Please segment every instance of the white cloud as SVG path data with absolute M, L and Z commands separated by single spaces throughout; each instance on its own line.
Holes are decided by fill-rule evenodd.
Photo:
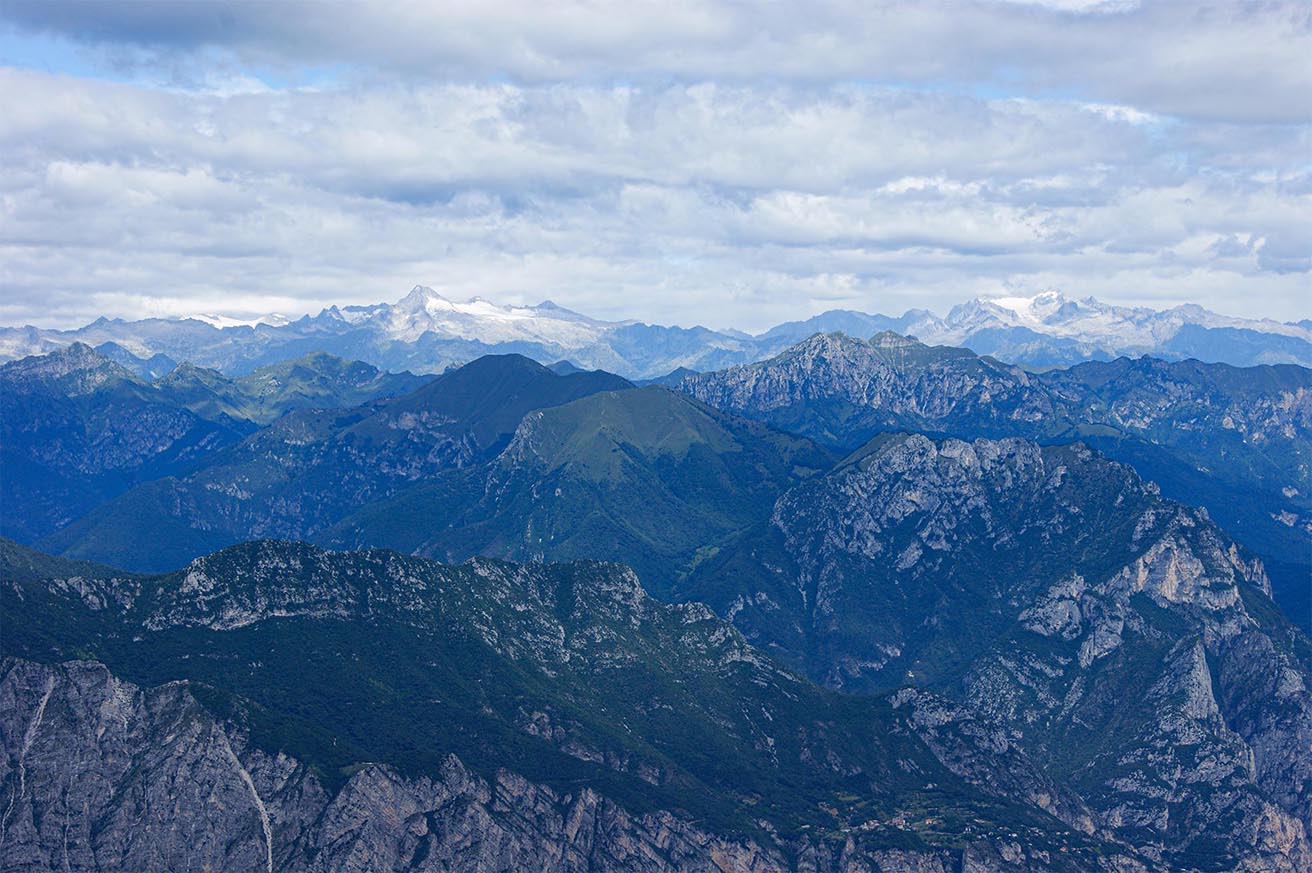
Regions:
M 215 25 L 213 4 L 84 8 L 77 19 L 54 20 L 59 4 L 7 7 L 14 17 L 149 61 L 153 74 L 131 84 L 18 69 L 0 70 L 0 323 L 77 324 L 101 315 L 308 312 L 327 304 L 393 299 L 415 282 L 515 303 L 549 298 L 596 315 L 755 328 L 835 305 L 893 312 L 915 305 L 942 310 L 974 293 L 1058 288 L 1130 303 L 1199 302 L 1224 311 L 1307 318 L 1312 192 L 1305 99 L 1307 18 L 1292 4 L 1250 6 L 960 4 L 909 8 L 825 4 L 806 17 L 782 3 L 748 28 L 740 6 L 640 5 L 619 16 L 587 3 L 545 19 L 537 5 L 445 8 L 442 28 L 418 5 L 366 20 L 358 7 L 327 6 L 299 23 L 243 3 Z M 275 50 L 290 64 L 340 62 L 359 66 L 314 88 L 271 81 Z
M 174 82 L 242 81 L 246 66 L 280 76 L 299 76 L 307 66 L 339 75 L 348 70 L 381 70 L 393 75 L 473 81 L 500 76 L 524 82 L 650 80 L 788 81 L 822 83 L 853 81 L 935 85 L 964 83 L 1030 93 L 1062 93 L 1150 112 L 1215 120 L 1289 122 L 1312 118 L 1312 8 L 1299 0 L 1243 2 L 1053 0 L 1017 3 L 959 0 L 907 4 L 893 0 L 816 0 L 762 4 L 653 0 L 390 2 L 175 3 L 138 0 L 89 4 L 72 0 L 9 0 L 2 9 L 14 27 L 98 46 L 108 63 Z

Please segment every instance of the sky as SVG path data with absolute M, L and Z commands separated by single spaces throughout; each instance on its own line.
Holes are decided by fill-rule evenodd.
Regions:
M 1312 2 L 957 1 L 953 2 L 493 2 L 422 3 L 0 2 L 0 324 L 72 327 L 102 316 L 305 314 L 329 305 L 394 301 L 418 283 L 458 300 L 478 295 L 506 305 L 550 300 L 596 317 L 753 330 L 838 307 L 895 314 L 917 306 L 941 313 L 969 298 L 1060 290 L 1068 296 L 1159 308 L 1194 302 L 1226 314 L 1291 320 L 1312 317 Z

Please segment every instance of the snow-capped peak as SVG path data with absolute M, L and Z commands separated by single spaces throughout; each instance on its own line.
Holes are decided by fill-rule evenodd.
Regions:
M 463 301 L 453 301 L 429 287 L 416 285 L 404 298 L 386 309 L 381 318 L 383 329 L 391 338 L 409 342 L 426 333 L 475 340 L 491 344 L 518 341 L 565 347 L 575 347 L 593 342 L 604 328 L 604 323 L 595 322 L 556 306 L 499 305 L 479 296 Z
M 268 313 L 251 318 L 242 318 L 213 313 L 204 313 L 190 316 L 194 320 L 200 321 L 220 329 L 245 326 L 252 327 L 262 324 L 277 327 L 286 325 L 290 323 L 290 319 L 278 313 Z
M 1081 301 L 1070 301 L 1060 290 L 1048 289 L 1030 297 L 1014 296 L 980 297 L 958 309 L 966 310 L 972 308 L 985 311 L 996 316 L 1003 322 L 1016 326 L 1038 327 L 1106 311 L 1108 308 L 1091 297 Z
M 1046 290 L 1031 297 L 1013 296 L 978 297 L 953 309 L 936 332 L 931 324 L 921 338 L 944 344 L 964 345 L 977 331 L 994 328 L 1024 328 L 1042 334 L 1086 344 L 1112 354 L 1145 352 L 1171 339 L 1185 324 L 1208 328 L 1231 327 L 1307 338 L 1308 332 L 1296 325 L 1282 324 L 1268 320 L 1258 321 L 1223 316 L 1192 304 L 1164 310 L 1106 304 L 1092 297 L 1072 301 L 1056 290 Z
M 437 310 L 450 307 L 451 303 L 434 289 L 426 286 L 416 285 L 403 298 L 393 305 L 394 309 L 413 312 Z

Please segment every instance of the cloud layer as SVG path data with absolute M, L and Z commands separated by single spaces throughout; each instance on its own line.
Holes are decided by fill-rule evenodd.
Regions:
M 1312 223 L 1309 15 L 1305 5 L 1071 4 L 960 3 L 940 6 L 772 6 L 764 18 L 739 5 L 567 5 L 546 16 L 539 5 L 455 5 L 435 11 L 313 4 L 298 13 L 284 4 L 57 4 L 4 4 L 11 66 L 0 71 L 0 323 L 76 324 L 101 315 L 304 312 L 326 304 L 393 299 L 417 281 L 460 295 L 530 303 L 546 297 L 593 314 L 752 329 L 835 306 L 883 310 L 944 307 L 974 294 L 1059 287 L 1070 294 L 1163 305 L 1191 300 L 1230 313 L 1309 318 Z M 74 45 L 95 69 L 74 74 L 32 63 L 32 47 Z

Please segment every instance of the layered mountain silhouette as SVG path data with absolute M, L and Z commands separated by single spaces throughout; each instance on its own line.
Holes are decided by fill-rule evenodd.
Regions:
M 680 380 L 676 387 L 705 402 L 814 440 L 841 452 L 854 450 L 877 433 L 905 431 L 950 435 L 962 438 L 1021 436 L 1044 444 L 1079 441 L 1132 466 L 1144 477 L 1159 484 L 1167 496 L 1204 507 L 1223 527 L 1266 558 L 1271 565 L 1280 599 L 1305 627 L 1312 621 L 1308 585 L 1312 564 L 1312 370 L 1293 366 L 1239 368 L 1189 361 L 1173 363 L 1147 359 L 1092 362 L 1037 375 L 961 349 L 930 346 L 885 332 L 866 341 L 841 334 L 817 335 L 768 360 Z
M 486 460 L 504 448 L 525 412 L 599 391 L 630 386 L 624 379 L 604 373 L 578 373 L 561 376 L 519 355 L 484 358 L 432 380 L 415 392 L 378 403 L 343 409 L 300 409 L 232 445 L 186 475 L 166 477 L 137 486 L 42 541 L 43 547 L 65 554 L 117 562 L 136 569 L 165 569 L 222 546 L 258 537 L 310 538 L 361 505 L 390 496 L 404 487 L 441 472 Z
M 4 513 L 3 530 L 26 540 L 58 529 L 96 505 L 136 484 L 192 469 L 215 453 L 292 410 L 346 407 L 415 390 L 432 377 L 384 373 L 368 365 L 319 354 L 262 368 L 244 377 L 232 378 L 185 363 L 156 379 L 143 378 L 82 343 L 49 354 L 0 365 L 0 392 L 6 409 L 0 429 L 6 476 L 0 484 L 0 497 L 11 510 Z
M 479 554 L 519 560 L 562 560 L 590 557 L 621 561 L 635 568 L 650 590 L 664 595 L 720 540 L 766 516 L 780 492 L 830 466 L 833 455 L 806 440 L 790 437 L 736 416 L 727 415 L 667 389 L 654 386 L 633 390 L 601 393 L 526 415 L 506 449 L 493 462 L 410 490 L 349 515 L 319 538 L 336 548 L 376 544 L 456 560 Z
M 838 309 L 779 325 L 756 335 L 734 330 L 654 325 L 631 320 L 601 321 L 546 301 L 536 305 L 502 305 L 483 299 L 453 301 L 431 288 L 416 286 L 397 302 L 328 308 L 293 321 L 273 314 L 243 321 L 210 316 L 132 321 L 102 318 L 74 330 L 48 330 L 31 326 L 0 328 L 0 360 L 48 352 L 76 341 L 97 347 L 130 369 L 151 373 L 170 361 L 188 361 L 237 376 L 261 366 L 321 351 L 386 369 L 433 373 L 486 354 L 522 354 L 548 365 L 564 358 L 585 369 L 605 369 L 635 380 L 654 379 L 681 367 L 703 372 L 766 358 L 815 333 L 841 331 L 863 338 L 888 329 L 932 344 L 958 346 L 1036 369 L 1146 354 L 1169 360 L 1197 359 L 1243 366 L 1284 363 L 1312 366 L 1312 329 L 1305 323 L 1228 317 L 1189 304 L 1164 310 L 1108 305 L 1090 297 L 1075 301 L 1052 289 L 1029 297 L 980 297 L 954 307 L 943 318 L 921 308 L 893 316 Z

